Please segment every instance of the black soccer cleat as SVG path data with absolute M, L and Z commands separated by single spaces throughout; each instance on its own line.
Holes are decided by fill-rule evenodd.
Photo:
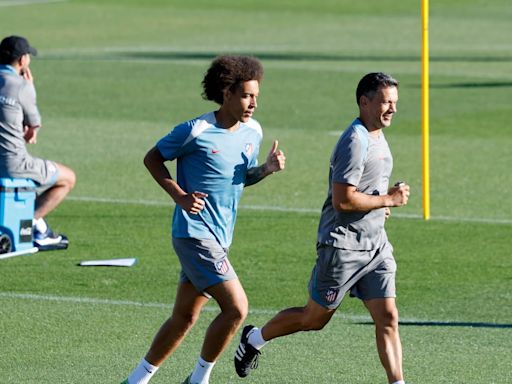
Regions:
M 235 368 L 238 376 L 243 378 L 249 375 L 250 371 L 258 367 L 258 358 L 261 352 L 252 346 L 248 341 L 248 334 L 257 327 L 252 325 L 246 325 L 243 329 L 240 342 L 238 347 L 235 353 L 234 362 Z

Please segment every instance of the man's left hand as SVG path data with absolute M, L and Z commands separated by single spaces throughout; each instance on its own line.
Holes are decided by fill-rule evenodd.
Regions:
M 285 161 L 286 159 L 284 153 L 280 150 L 278 150 L 278 140 L 275 140 L 269 153 L 267 157 L 266 164 L 266 170 L 268 173 L 272 173 L 283 170 L 285 166 Z

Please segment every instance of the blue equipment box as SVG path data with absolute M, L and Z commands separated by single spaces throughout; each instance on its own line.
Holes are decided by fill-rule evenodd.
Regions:
M 12 246 L 11 251 L 18 251 L 28 249 L 33 247 L 33 242 L 32 223 L 35 206 L 35 183 L 29 179 L 22 179 L 0 178 L 0 234 L 5 233 L 11 238 Z

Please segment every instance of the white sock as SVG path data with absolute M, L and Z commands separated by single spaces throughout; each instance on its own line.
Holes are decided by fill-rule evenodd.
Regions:
M 248 337 L 248 341 L 252 346 L 258 350 L 259 350 L 268 342 L 264 340 L 264 339 L 261 332 L 261 329 L 257 328 L 255 328 L 249 332 Z
M 38 232 L 42 233 L 46 232 L 46 231 L 48 227 L 46 222 L 43 218 L 35 219 L 34 217 L 33 221 L 33 225 L 37 230 Z
M 134 370 L 128 378 L 128 384 L 147 384 L 153 375 L 155 374 L 159 367 L 153 365 L 148 362 L 144 359 L 142 359 L 138 366 Z
M 190 379 L 190 383 L 195 384 L 208 384 L 210 375 L 213 368 L 216 362 L 207 362 L 200 356 L 193 371 Z
M 399 380 L 393 383 L 391 384 L 405 384 L 405 381 L 403 380 Z

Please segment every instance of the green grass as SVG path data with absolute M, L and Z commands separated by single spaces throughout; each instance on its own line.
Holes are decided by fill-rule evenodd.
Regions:
M 211 58 L 220 53 L 248 53 L 260 57 L 266 70 L 256 117 L 265 129 L 261 160 L 275 137 L 287 155 L 287 170 L 245 191 L 230 257 L 248 294 L 252 311 L 247 321 L 261 325 L 281 308 L 305 304 L 309 274 L 315 258 L 314 248 L 319 211 L 325 197 L 329 155 L 339 134 L 356 115 L 354 89 L 362 74 L 376 70 L 388 71 L 400 80 L 399 112 L 386 134 L 396 160 L 393 178 L 407 180 L 413 189 L 408 207 L 394 210 L 387 227 L 399 267 L 397 279 L 405 371 L 409 383 L 510 383 L 512 293 L 510 250 L 512 207 L 506 200 L 512 189 L 509 167 L 512 132 L 508 127 L 512 81 L 510 43 L 512 9 L 505 0 L 438 1 L 431 4 L 431 221 L 421 221 L 420 12 L 417 2 L 378 1 L 358 2 L 327 0 L 198 1 L 76 0 L 44 4 L 0 7 L 1 33 L 26 35 L 41 54 L 32 63 L 44 125 L 32 153 L 67 164 L 77 172 L 78 183 L 70 198 L 48 217 L 51 225 L 71 237 L 70 250 L 43 253 L 0 261 L 0 383 L 117 383 L 123 379 L 144 355 L 155 332 L 168 315 L 174 298 L 179 265 L 170 245 L 171 203 L 143 168 L 142 158 L 147 150 L 177 123 L 216 107 L 200 98 L 200 82 Z M 243 382 L 252 383 L 385 383 L 385 376 L 375 351 L 372 325 L 360 302 L 347 298 L 333 321 L 322 332 L 298 334 L 272 342 L 263 355 L 260 369 Z M 205 329 L 217 310 L 213 302 L 189 336 L 151 383 L 181 382 L 194 366 Z M 131 268 L 78 268 L 80 260 L 137 256 L 139 263 Z M 214 369 L 212 383 L 238 383 L 232 365 L 233 343 Z

